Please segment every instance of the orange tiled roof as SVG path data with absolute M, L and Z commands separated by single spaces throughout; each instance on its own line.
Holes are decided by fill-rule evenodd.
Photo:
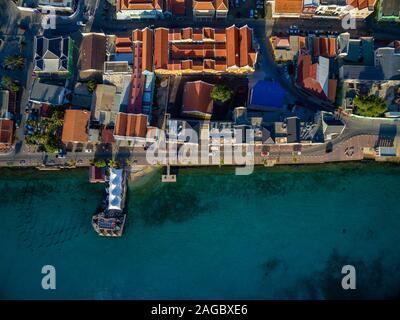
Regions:
M 236 26 L 232 26 L 226 29 L 227 53 L 227 65 L 230 66 L 239 65 L 239 32 L 237 27 Z
M 329 79 L 328 84 L 328 98 L 333 102 L 337 101 L 336 100 L 337 86 L 337 80 L 333 79 Z
M 285 14 L 301 14 L 303 9 L 303 0 L 275 0 L 275 11 L 276 13 Z
M 117 11 L 126 10 L 162 10 L 162 0 L 117 0 L 117 1 L 116 5 Z
M 140 41 L 144 40 L 142 38 L 142 34 L 143 34 L 142 30 L 138 29 L 135 29 L 132 33 L 132 40 L 135 41 Z
M 230 67 L 254 67 L 257 55 L 252 46 L 252 30 L 247 26 L 239 28 L 232 26 L 225 30 L 209 28 L 194 28 L 175 29 L 157 28 L 154 32 L 154 63 L 155 69 L 175 70 L 186 69 L 200 70 L 211 69 L 212 65 L 218 71 L 223 71 L 221 66 Z M 205 63 L 203 59 L 219 61 L 223 62 L 218 64 L 209 62 Z M 192 60 L 191 67 L 188 69 L 189 63 L 185 60 Z
M 120 136 L 133 137 L 140 137 L 145 138 L 147 130 L 147 115 L 141 114 L 130 114 L 119 112 L 117 115 L 116 124 L 114 132 L 114 135 Z
M 115 47 L 116 45 L 115 51 L 118 53 L 128 53 L 132 52 L 132 42 L 129 37 L 116 37 L 115 42 Z
M 14 123 L 12 120 L 6 119 L 0 119 L 0 144 L 2 144 L 11 145 L 13 140 L 14 127 Z
M 165 28 L 157 28 L 154 32 L 154 65 L 156 69 L 165 68 L 167 68 L 168 64 L 168 38 L 169 30 Z
M 185 83 L 183 95 L 183 113 L 194 112 L 199 112 L 205 114 L 212 114 L 213 101 L 211 97 L 211 93 L 214 87 L 214 85 L 207 83 L 202 80 Z
M 313 40 L 313 54 L 315 57 L 322 56 L 327 58 L 331 58 L 336 57 L 337 53 L 337 40 L 336 38 L 316 37 Z
M 194 0 L 193 3 L 193 9 L 196 10 L 215 10 L 214 5 L 212 1 L 198 1 Z
M 88 142 L 88 127 L 90 116 L 90 112 L 83 110 L 76 110 L 70 109 L 65 111 L 64 120 L 64 124 L 62 134 L 62 140 L 64 143 L 71 142 L 75 142 L 84 143 Z
M 145 70 L 152 71 L 153 59 L 153 32 L 150 28 L 145 28 L 143 32 L 143 42 L 142 63 L 142 70 Z
M 229 4 L 228 0 L 215 0 L 215 8 L 218 10 L 228 10 L 229 8 Z
M 301 37 L 297 38 L 299 39 L 299 48 L 302 49 L 306 49 L 307 45 L 307 42 L 306 37 L 299 36 Z
M 298 75 L 297 79 L 298 83 L 308 90 L 312 91 L 313 93 L 321 98 L 326 98 L 326 96 L 321 85 L 317 80 L 317 69 L 318 65 L 312 63 L 311 55 L 307 54 L 301 54 L 298 59 Z
M 225 10 L 223 11 L 228 10 L 229 4 L 228 5 L 228 0 L 194 0 L 192 6 L 193 6 L 193 10 Z
M 357 8 L 361 10 L 369 7 L 371 8 L 375 6 L 377 0 L 347 0 L 347 4 L 355 8 Z

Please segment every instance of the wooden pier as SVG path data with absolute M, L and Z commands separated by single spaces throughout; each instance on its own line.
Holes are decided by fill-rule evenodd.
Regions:
M 171 174 L 170 170 L 170 166 L 168 165 L 167 164 L 166 170 L 166 174 L 163 174 L 161 180 L 163 182 L 167 182 L 171 183 L 172 182 L 176 182 L 176 174 Z

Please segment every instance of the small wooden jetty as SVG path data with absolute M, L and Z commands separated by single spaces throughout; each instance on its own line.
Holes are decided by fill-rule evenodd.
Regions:
M 170 166 L 168 165 L 167 164 L 166 170 L 166 174 L 163 174 L 161 180 L 163 182 L 167 182 L 171 183 L 172 182 L 176 182 L 176 174 L 171 174 Z

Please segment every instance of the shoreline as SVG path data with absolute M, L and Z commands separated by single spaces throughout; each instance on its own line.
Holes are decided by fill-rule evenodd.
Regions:
M 369 158 L 367 157 L 363 159 L 359 159 L 338 161 L 314 162 L 277 162 L 270 166 L 262 163 L 258 164 L 254 164 L 254 168 L 259 168 L 264 167 L 266 168 L 288 166 L 312 166 L 336 164 L 355 163 L 383 163 L 400 164 L 400 157 L 386 157 L 386 159 L 375 158 Z M 90 168 L 90 165 L 83 164 L 85 165 L 65 166 L 50 165 L 48 166 L 26 165 L 0 165 L 0 169 L 35 169 L 38 171 L 58 171 L 78 169 L 86 169 Z M 133 168 L 131 168 L 130 175 L 130 180 L 134 181 L 157 171 L 160 171 L 168 165 L 152 165 L 148 164 L 146 165 L 137 165 Z M 171 164 L 170 167 L 181 168 L 179 169 L 199 168 L 203 169 L 208 167 L 213 168 L 234 168 L 243 167 L 243 166 L 231 164 L 215 165 L 196 165 L 180 164 L 182 165 Z

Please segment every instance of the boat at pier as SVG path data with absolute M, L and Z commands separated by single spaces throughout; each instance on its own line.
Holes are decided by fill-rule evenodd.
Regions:
M 125 208 L 127 185 L 125 172 L 123 169 L 109 168 L 109 184 L 105 191 L 106 195 L 100 209 L 92 218 L 92 225 L 97 233 L 102 236 L 110 236 L 117 237 L 122 235 L 122 234 L 126 219 Z

